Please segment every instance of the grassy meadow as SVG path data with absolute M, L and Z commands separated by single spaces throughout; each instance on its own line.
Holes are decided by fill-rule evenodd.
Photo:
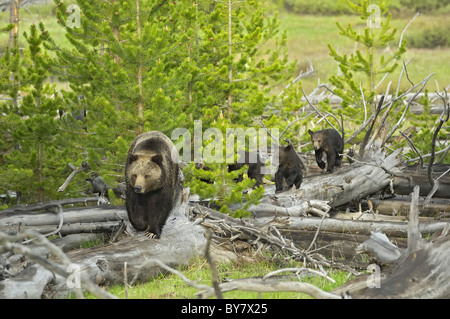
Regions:
M 338 73 L 338 66 L 329 54 L 328 43 L 341 53 L 351 54 L 356 46 L 352 41 L 339 35 L 339 30 L 335 23 L 337 22 L 344 27 L 350 24 L 364 29 L 365 23 L 355 16 L 311 16 L 299 15 L 285 12 L 279 15 L 282 28 L 286 30 L 288 39 L 289 57 L 298 61 L 298 73 L 301 70 L 306 71 L 310 60 L 317 71 L 316 74 L 302 80 L 302 85 L 306 93 L 317 87 L 318 82 L 327 83 L 330 76 Z M 438 82 L 441 89 L 450 85 L 450 48 L 421 49 L 409 48 L 407 43 L 407 51 L 403 57 L 405 61 L 414 58 L 407 67 L 409 76 L 415 84 L 427 76 L 431 71 L 436 73 L 434 79 Z M 447 15 L 431 16 L 421 15 L 410 25 L 405 34 L 404 39 L 408 42 L 408 38 L 426 28 L 441 24 L 450 26 L 450 22 Z M 412 18 L 412 16 L 391 19 L 391 26 L 397 29 L 396 40 L 392 43 L 390 48 L 381 49 L 376 53 L 389 57 L 389 51 L 394 51 L 399 41 L 402 31 Z M 396 87 L 401 68 L 402 60 L 395 73 L 388 77 L 379 88 L 379 92 L 384 93 L 389 81 L 393 81 L 391 89 Z M 410 87 L 409 81 L 403 81 L 400 89 L 405 89 Z M 433 84 L 430 89 L 434 91 L 437 87 Z

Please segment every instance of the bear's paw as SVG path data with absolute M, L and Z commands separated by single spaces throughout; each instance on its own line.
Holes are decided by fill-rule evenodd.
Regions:
M 150 231 L 150 224 L 145 231 L 144 233 L 146 237 L 153 239 L 158 239 L 160 238 L 159 235 L 156 234 Z

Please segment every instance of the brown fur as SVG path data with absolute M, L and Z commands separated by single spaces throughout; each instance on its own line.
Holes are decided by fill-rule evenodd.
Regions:
M 301 161 L 299 157 L 295 151 L 293 146 L 290 142 L 289 145 L 280 147 L 279 154 L 279 166 L 275 176 L 276 192 L 279 192 L 283 190 L 283 180 L 285 180 L 287 185 L 290 190 L 294 184 L 298 190 L 302 182 L 303 176 L 302 165 Z
M 316 162 L 321 169 L 325 169 L 326 166 L 326 173 L 332 173 L 335 167 L 340 167 L 342 163 L 342 157 L 344 146 L 343 137 L 336 130 L 332 129 L 326 129 L 315 132 L 308 130 L 309 133 L 314 146 Z M 327 158 L 327 166 L 322 158 L 323 157 L 323 153 L 325 153 Z
M 151 131 L 139 135 L 131 144 L 127 157 L 125 177 L 126 185 L 126 208 L 130 222 L 135 229 L 139 231 L 146 231 L 147 236 L 155 238 L 159 238 L 163 227 L 174 206 L 175 198 L 179 186 L 178 167 L 177 161 L 172 160 L 171 153 L 174 146 L 171 140 L 162 133 L 157 131 Z

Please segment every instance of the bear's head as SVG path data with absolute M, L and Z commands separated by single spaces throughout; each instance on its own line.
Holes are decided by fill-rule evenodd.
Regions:
M 279 164 L 284 167 L 288 166 L 290 167 L 295 166 L 297 155 L 297 154 L 292 143 L 289 139 L 285 139 L 283 140 L 289 143 L 289 144 L 285 146 L 280 146 L 279 151 Z
M 129 165 L 127 171 L 127 178 L 129 182 L 129 186 L 138 194 L 143 194 L 160 189 L 163 185 L 165 179 L 163 165 L 163 156 L 160 154 L 134 154 L 129 156 Z
M 281 146 L 279 149 L 279 160 L 280 164 L 287 164 L 291 163 L 292 154 L 296 155 L 295 154 L 295 152 L 293 148 L 292 144 L 290 144 L 286 146 Z
M 324 133 L 320 131 L 318 132 L 314 132 L 310 130 L 308 130 L 309 134 L 310 134 L 311 140 L 313 143 L 314 150 L 318 150 L 322 148 L 324 140 L 326 139 L 326 137 Z

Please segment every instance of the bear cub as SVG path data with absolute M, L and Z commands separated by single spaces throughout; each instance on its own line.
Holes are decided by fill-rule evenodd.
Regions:
M 138 135 L 131 144 L 127 157 L 125 174 L 126 194 L 125 204 L 129 220 L 134 228 L 139 231 L 145 231 L 146 236 L 152 238 L 160 238 L 162 229 L 174 206 L 177 194 L 180 190 L 178 160 L 172 158 L 173 143 L 169 138 L 159 131 L 151 131 Z
M 262 162 L 258 153 L 245 150 L 244 157 L 244 163 L 240 157 L 237 163 L 235 163 L 228 165 L 228 172 L 229 172 L 241 169 L 244 165 L 248 165 L 247 175 L 248 177 L 256 180 L 255 187 L 263 185 L 263 179 L 264 175 L 262 172 L 262 168 L 266 165 Z M 241 175 L 237 178 L 237 182 L 242 182 L 243 178 L 243 175 Z
M 280 147 L 279 152 L 279 164 L 277 172 L 275 174 L 275 178 L 276 192 L 283 191 L 283 181 L 284 179 L 290 190 L 294 184 L 298 190 L 300 187 L 303 178 L 302 163 L 291 142 L 289 145 Z
M 342 161 L 342 156 L 344 148 L 344 144 L 343 137 L 334 129 L 326 129 L 314 132 L 308 129 L 315 152 L 315 156 L 318 166 L 322 169 L 326 169 L 326 173 L 332 173 L 335 167 L 341 167 Z M 326 154 L 327 162 L 327 166 L 322 158 L 324 152 Z

